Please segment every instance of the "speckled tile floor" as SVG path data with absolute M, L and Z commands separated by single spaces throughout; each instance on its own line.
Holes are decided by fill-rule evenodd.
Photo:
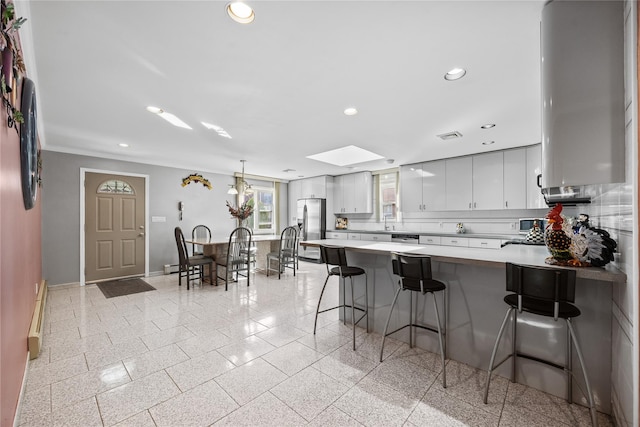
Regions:
M 177 275 L 158 276 L 144 279 L 158 290 L 108 299 L 93 284 L 85 287 L 51 287 L 47 302 L 42 353 L 29 364 L 26 387 L 20 407 L 19 426 L 208 426 L 212 425 L 281 426 L 393 426 L 512 426 L 590 425 L 588 409 L 496 376 L 492 383 L 489 405 L 481 403 L 485 373 L 451 360 L 447 361 L 447 389 L 442 388 L 438 356 L 387 338 L 384 363 L 377 360 L 381 336 L 358 329 L 357 351 L 351 351 L 351 330 L 339 323 L 337 310 L 320 315 L 317 335 L 313 335 L 315 309 L 325 274 L 325 266 L 301 262 L 295 279 L 289 270 L 281 280 L 254 273 L 249 289 L 244 281 L 232 284 L 226 293 L 223 286 L 198 285 L 188 291 L 177 285 Z M 337 293 L 328 289 L 323 304 L 337 303 Z M 600 426 L 612 425 L 609 417 L 600 413 Z

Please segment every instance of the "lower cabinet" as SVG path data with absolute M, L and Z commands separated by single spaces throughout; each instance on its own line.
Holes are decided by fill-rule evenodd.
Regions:
M 419 239 L 419 244 L 428 245 L 440 245 L 441 243 L 441 237 L 439 236 L 420 236 Z
M 326 234 L 325 234 L 327 239 L 342 239 L 346 240 L 348 238 L 348 234 L 347 233 L 339 232 L 326 232 Z
M 364 234 L 360 234 L 360 240 L 370 241 L 383 242 L 391 242 L 391 235 L 389 234 L 368 234 L 362 233 Z
M 492 249 L 500 249 L 502 241 L 499 239 L 489 239 L 469 238 L 469 247 L 475 248 Z
M 441 237 L 441 245 L 448 246 L 453 246 L 468 247 L 469 245 L 469 238 L 456 237 Z

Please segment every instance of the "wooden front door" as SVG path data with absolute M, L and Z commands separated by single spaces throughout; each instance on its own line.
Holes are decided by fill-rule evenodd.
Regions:
M 86 172 L 85 177 L 85 279 L 87 283 L 109 279 L 145 275 L 145 178 Z

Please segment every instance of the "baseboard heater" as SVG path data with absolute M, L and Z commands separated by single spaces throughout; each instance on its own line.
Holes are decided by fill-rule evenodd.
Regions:
M 47 289 L 47 284 L 45 280 L 43 280 L 40 285 L 33 316 L 28 337 L 28 347 L 30 360 L 38 358 L 42 343 L 42 329 L 44 318 L 44 310 L 46 305 Z

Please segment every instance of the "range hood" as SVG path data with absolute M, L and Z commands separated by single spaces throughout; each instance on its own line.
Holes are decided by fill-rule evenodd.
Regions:
M 543 189 L 541 191 L 548 206 L 552 207 L 559 203 L 560 203 L 564 206 L 573 206 L 591 203 L 591 196 L 587 194 L 586 186 L 574 187 L 570 186 L 564 187 L 555 187 Z
M 624 68 L 623 1 L 580 1 L 552 0 L 542 9 L 541 26 L 542 139 L 542 176 L 539 185 L 547 203 L 551 206 L 559 202 L 568 205 L 590 203 L 590 193 L 594 193 L 593 185 L 625 182 L 625 137 Z

